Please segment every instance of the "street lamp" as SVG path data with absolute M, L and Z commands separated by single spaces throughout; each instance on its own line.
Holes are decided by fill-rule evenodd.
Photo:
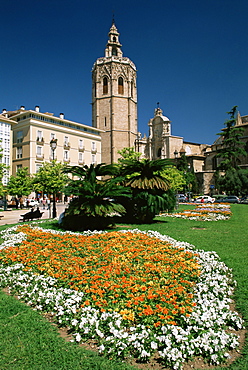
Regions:
M 50 145 L 52 152 L 53 166 L 54 164 L 55 155 L 55 151 L 57 146 L 57 139 L 53 139 L 50 141 Z M 57 193 L 53 192 L 53 212 L 52 217 L 55 218 L 56 218 L 57 214 L 56 207 L 56 200 L 55 198 L 56 194 Z

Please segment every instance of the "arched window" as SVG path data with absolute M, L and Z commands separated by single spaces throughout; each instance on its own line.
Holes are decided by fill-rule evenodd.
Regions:
M 116 42 L 116 38 L 117 37 L 113 36 L 113 42 Z
M 117 50 L 114 46 L 112 49 L 112 54 L 113 56 L 117 56 Z
M 161 148 L 159 148 L 157 153 L 157 157 L 160 158 L 161 158 Z
M 131 98 L 133 98 L 133 81 L 131 81 Z
M 120 77 L 118 79 L 118 93 L 120 94 L 124 94 L 124 92 L 123 79 L 124 78 Z
M 108 81 L 107 77 L 104 77 L 103 80 L 103 94 L 107 94 L 108 92 Z

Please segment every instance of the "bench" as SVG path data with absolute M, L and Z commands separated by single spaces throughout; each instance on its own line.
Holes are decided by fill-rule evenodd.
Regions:
M 35 211 L 26 213 L 26 214 L 20 216 L 23 218 L 19 220 L 21 221 L 27 221 L 35 219 L 40 219 L 42 216 L 44 212 L 41 212 L 38 210 Z

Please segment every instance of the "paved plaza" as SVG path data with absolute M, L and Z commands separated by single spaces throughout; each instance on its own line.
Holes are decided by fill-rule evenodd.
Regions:
M 0 212 L 0 216 L 4 215 L 3 216 L 0 220 L 0 225 L 12 224 L 21 223 L 21 216 L 29 211 L 28 209 L 10 209 L 9 207 L 7 211 Z M 50 210 L 44 209 L 43 210 L 41 205 L 40 210 L 43 213 L 41 220 L 52 218 L 52 204 Z M 64 210 L 67 206 L 67 204 L 59 203 L 57 203 L 56 206 L 57 212 L 57 216 L 59 216 Z

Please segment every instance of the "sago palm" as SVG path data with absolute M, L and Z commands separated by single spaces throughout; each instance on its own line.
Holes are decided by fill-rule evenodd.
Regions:
M 163 210 L 172 209 L 175 203 L 173 192 L 169 191 L 170 187 L 169 181 L 161 175 L 162 170 L 170 164 L 167 159 L 151 160 L 146 159 L 140 161 L 136 160 L 132 161 L 124 161 L 121 169 L 121 173 L 124 179 L 124 184 L 132 189 L 132 200 L 129 202 L 125 202 L 128 213 L 128 219 L 133 218 L 141 222 L 150 223 L 156 214 Z
M 168 190 L 170 186 L 169 182 L 163 177 L 159 174 L 163 169 L 169 165 L 168 159 L 164 159 L 152 160 L 145 159 L 140 161 L 136 160 L 132 161 L 128 160 L 124 162 L 121 171 L 122 175 L 126 177 L 125 184 L 133 188 L 144 189 L 152 189 L 156 188 L 164 191 Z
M 114 183 L 109 180 L 102 181 L 97 178 L 100 175 L 111 175 L 110 167 L 102 165 L 95 166 L 91 165 L 90 167 L 86 166 L 83 168 L 72 168 L 70 172 L 77 176 L 78 180 L 71 180 L 67 190 L 71 192 L 75 195 L 74 199 L 70 202 L 69 207 L 65 212 L 65 216 L 62 222 L 62 226 L 67 229 L 73 230 L 102 229 L 114 222 L 114 216 L 118 215 L 122 215 L 126 212 L 125 207 L 115 200 L 121 197 L 130 197 L 131 195 L 130 189 Z

